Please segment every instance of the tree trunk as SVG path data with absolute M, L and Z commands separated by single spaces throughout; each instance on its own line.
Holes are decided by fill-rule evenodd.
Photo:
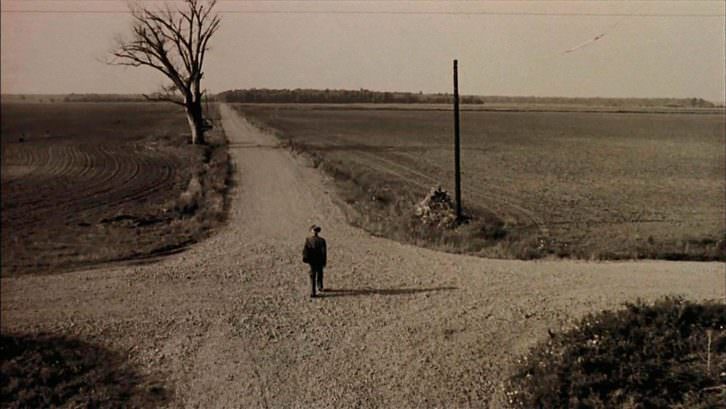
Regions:
M 205 144 L 204 132 L 205 132 L 204 122 L 202 112 L 202 108 L 201 99 L 187 103 L 186 112 L 191 132 L 192 144 Z

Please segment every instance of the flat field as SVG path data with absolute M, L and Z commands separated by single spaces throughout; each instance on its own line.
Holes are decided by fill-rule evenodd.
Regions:
M 187 144 L 188 129 L 183 112 L 171 105 L 146 103 L 60 103 L 54 104 L 20 103 L 2 104 L 2 271 L 4 276 L 27 273 L 53 272 L 100 262 L 148 256 L 176 249 L 194 240 L 200 234 L 198 225 L 181 220 L 174 208 L 181 193 L 187 189 L 191 176 L 203 165 L 204 149 Z
M 475 218 L 473 225 L 460 228 L 460 235 L 445 233 L 437 244 L 488 256 L 529 258 L 552 255 L 582 258 L 636 258 L 725 259 L 724 237 L 725 157 L 723 113 L 502 112 L 462 111 L 462 185 L 464 206 Z M 315 162 L 336 177 L 350 204 L 361 212 L 356 221 L 374 233 L 416 241 L 438 241 L 410 225 L 414 206 L 437 183 L 453 192 L 453 113 L 436 109 L 409 109 L 331 106 L 261 105 L 237 105 L 237 109 L 258 125 L 273 130 L 296 149 L 311 154 Z M 494 238 L 485 231 L 493 219 L 504 223 L 505 234 Z M 351 193 L 351 185 L 358 186 L 358 194 Z

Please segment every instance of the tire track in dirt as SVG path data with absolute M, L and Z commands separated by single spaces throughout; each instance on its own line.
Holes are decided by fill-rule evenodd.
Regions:
M 77 272 L 61 275 L 2 278 L 2 331 L 63 333 L 92 339 L 114 350 L 127 351 L 128 358 L 152 373 L 164 373 L 175 400 L 170 407 L 201 408 L 381 408 L 503 408 L 501 384 L 519 356 L 540 339 L 586 313 L 616 306 L 639 297 L 648 300 L 676 292 L 692 299 L 722 298 L 724 265 L 717 263 L 539 261 L 491 260 L 436 252 L 373 237 L 346 224 L 344 213 L 327 193 L 332 189 L 331 181 L 281 148 L 273 138 L 253 128 L 227 106 L 220 107 L 238 182 L 231 201 L 228 226 L 211 238 L 157 264 Z M 325 284 L 333 290 L 321 299 L 309 300 L 307 272 L 300 261 L 300 249 L 309 224 L 320 222 L 330 250 Z

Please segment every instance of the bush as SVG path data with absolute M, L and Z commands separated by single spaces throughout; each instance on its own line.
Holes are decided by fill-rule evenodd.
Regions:
M 440 185 L 431 189 L 424 199 L 415 206 L 415 216 L 424 224 L 440 229 L 450 229 L 458 226 L 454 202 L 447 191 L 443 190 Z
M 180 195 L 177 206 L 178 210 L 183 214 L 193 214 L 199 206 L 199 203 L 202 196 L 202 187 L 198 177 L 193 175 L 190 179 L 187 189 L 183 192 Z
M 46 334 L 32 335 L 14 335 L 2 334 L 0 338 L 0 407 L 8 408 L 59 407 L 117 408 L 140 407 L 159 407 L 168 402 L 170 395 L 163 385 L 155 379 L 141 376 L 126 360 L 121 354 L 80 340 Z
M 510 380 L 509 403 L 516 408 L 721 408 L 726 407 L 726 305 L 712 303 L 698 304 L 677 298 L 665 298 L 652 305 L 641 303 L 627 304 L 623 310 L 589 315 L 570 331 L 551 336 L 549 340 L 536 346 L 520 363 Z

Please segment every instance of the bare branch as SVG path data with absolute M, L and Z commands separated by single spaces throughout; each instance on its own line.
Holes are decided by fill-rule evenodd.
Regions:
M 176 86 L 172 84 L 173 85 L 161 86 L 160 91 L 150 95 L 143 94 L 144 98 L 150 101 L 157 102 L 168 102 L 176 104 L 185 107 L 186 105 L 176 92 Z
M 145 99 L 152 102 L 168 102 L 185 107 L 185 103 L 176 99 L 163 96 L 142 94 Z
M 113 58 L 111 64 L 131 66 L 148 66 L 160 71 L 176 86 L 179 92 L 187 98 L 194 98 L 193 94 L 198 93 L 205 53 L 210 39 L 220 26 L 220 17 L 213 12 L 217 0 L 204 1 L 200 0 L 185 0 L 184 6 L 174 11 L 167 5 L 162 8 L 153 8 L 139 2 L 133 3 L 129 6 L 133 20 L 131 40 L 120 41 L 116 50 L 112 54 Z
M 139 0 L 129 5 L 132 17 L 131 38 L 126 40 L 120 39 L 115 50 L 110 53 L 110 64 L 135 67 L 146 66 L 161 72 L 173 85 L 162 89 L 163 92 L 144 96 L 149 100 L 171 102 L 185 107 L 192 132 L 193 143 L 203 143 L 204 123 L 201 102 L 202 97 L 201 84 L 205 54 L 209 47 L 209 42 L 222 23 L 219 17 L 213 10 L 218 0 L 184 0 L 184 5 L 174 9 L 167 5 L 163 7 L 155 7 L 151 2 L 143 3 Z

